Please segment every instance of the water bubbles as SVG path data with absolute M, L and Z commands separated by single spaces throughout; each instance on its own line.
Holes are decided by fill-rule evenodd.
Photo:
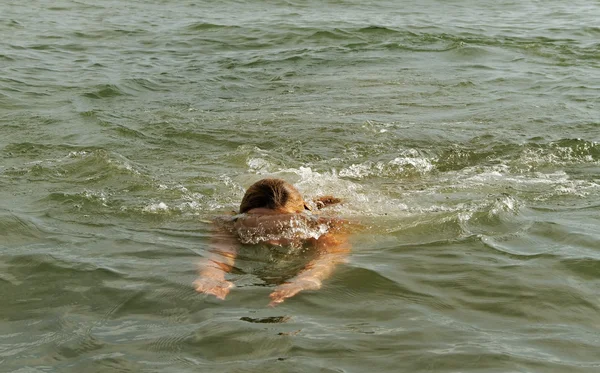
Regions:
M 266 242 L 278 245 L 298 245 L 302 242 L 308 239 L 317 239 L 330 230 L 329 221 L 308 215 L 294 215 L 287 217 L 268 216 L 253 218 L 259 221 L 254 224 L 240 224 L 236 223 L 234 226 L 234 232 L 243 244 L 256 244 Z
M 371 177 L 391 178 L 404 177 L 408 177 L 426 174 L 432 172 L 435 168 L 433 163 L 435 160 L 426 157 L 422 155 L 415 149 L 410 149 L 400 152 L 400 155 L 388 161 L 367 161 L 357 164 L 354 163 L 338 171 L 340 176 L 358 179 L 363 179 Z
M 264 174 L 270 172 L 268 171 L 271 166 L 269 162 L 264 159 L 260 158 L 250 158 L 247 162 L 248 168 L 249 166 L 250 171 L 254 172 L 258 174 Z
M 87 189 L 83 192 L 82 196 L 86 199 L 93 202 L 100 202 L 102 206 L 107 206 L 108 197 L 105 191 L 99 191 L 87 190 Z
M 146 213 L 150 213 L 155 214 L 167 212 L 169 211 L 169 207 L 163 202 L 157 202 L 159 203 L 155 203 L 145 206 L 142 211 Z

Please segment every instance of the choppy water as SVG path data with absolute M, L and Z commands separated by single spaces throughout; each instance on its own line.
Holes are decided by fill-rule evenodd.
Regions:
M 561 372 L 600 372 L 600 98 L 600 5 L 593 1 L 260 1 L 7 1 L 0 6 L 0 371 L 13 372 Z M 347 200 L 336 212 L 367 227 L 352 237 L 353 253 L 320 291 L 301 294 L 276 308 L 266 308 L 271 287 L 249 270 L 248 258 L 230 278 L 237 286 L 224 303 L 194 292 L 195 263 L 209 248 L 211 218 L 237 208 L 245 187 L 263 176 L 285 177 L 310 197 L 330 192 Z

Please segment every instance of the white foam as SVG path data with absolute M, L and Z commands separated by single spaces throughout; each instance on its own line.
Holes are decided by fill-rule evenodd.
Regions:
M 509 195 L 503 195 L 496 199 L 492 204 L 489 213 L 490 216 L 495 216 L 499 215 L 503 212 L 507 212 L 513 214 L 517 214 L 519 209 L 519 204 L 517 200 L 513 197 Z
M 546 172 L 517 169 L 513 161 L 496 164 L 480 164 L 455 171 L 436 172 L 437 158 L 427 156 L 415 149 L 403 150 L 387 160 L 365 160 L 364 156 L 350 150 L 341 158 L 330 159 L 329 164 L 345 166 L 323 170 L 322 164 L 305 164 L 296 168 L 285 168 L 269 161 L 269 152 L 258 148 L 253 148 L 247 158 L 248 173 L 256 176 L 239 176 L 234 180 L 225 174 L 220 178 L 227 188 L 213 201 L 203 201 L 204 205 L 212 209 L 234 206 L 235 208 L 248 184 L 260 177 L 277 177 L 285 179 L 298 187 L 307 200 L 329 194 L 344 199 L 344 204 L 328 208 L 339 214 L 362 216 L 383 216 L 400 218 L 416 214 L 449 213 L 461 220 L 468 220 L 474 212 L 488 211 L 491 215 L 516 214 L 525 206 L 524 200 L 543 200 L 559 195 L 584 196 L 592 192 L 600 192 L 600 186 L 596 182 L 572 179 L 565 171 L 557 170 Z M 547 154 L 547 161 L 554 161 L 555 154 Z M 532 151 L 531 156 L 540 156 Z M 529 193 L 524 199 L 522 193 Z
M 434 167 L 430 160 L 421 157 L 415 156 L 401 156 L 403 157 L 398 157 L 389 162 L 390 165 L 396 165 L 404 167 L 409 165 L 418 171 L 422 173 L 430 172 Z M 404 170 L 404 168 L 401 169 Z
M 90 154 L 90 152 L 86 151 L 72 151 L 66 156 L 69 158 L 75 158 L 84 157 Z
M 271 166 L 269 162 L 264 159 L 260 158 L 251 158 L 247 160 L 247 164 L 251 171 L 261 174 L 268 173 Z
M 391 177 L 409 172 L 416 172 L 420 174 L 425 174 L 435 170 L 434 159 L 429 159 L 420 155 L 418 151 L 414 149 L 409 149 L 401 152 L 399 156 L 387 162 L 381 161 L 375 162 L 371 161 L 367 161 L 357 164 L 353 164 L 340 170 L 339 175 L 343 177 L 347 177 L 361 179 L 374 176 L 381 177 Z
M 94 191 L 85 189 L 83 193 L 83 197 L 91 201 L 99 201 L 103 206 L 107 206 L 108 197 L 106 193 L 102 191 Z
M 538 195 L 534 199 L 537 201 L 545 200 L 552 197 L 562 195 L 570 195 L 582 197 L 586 196 L 595 191 L 600 191 L 600 185 L 592 181 L 572 179 L 565 171 L 560 170 L 549 173 L 536 172 L 521 174 L 517 174 L 511 173 L 509 167 L 505 165 L 497 165 L 492 167 L 481 170 L 480 168 L 467 168 L 458 173 L 454 174 L 454 180 L 448 179 L 449 182 L 453 182 L 460 188 L 468 188 L 480 187 L 498 190 L 510 188 L 517 190 L 524 190 L 534 192 Z
M 281 242 L 282 239 L 297 243 L 311 238 L 316 239 L 328 232 L 330 228 L 328 224 L 325 220 L 321 221 L 314 216 L 298 215 L 289 218 L 270 223 L 249 227 L 243 225 L 234 229 L 242 243 L 253 244 L 270 241 Z
M 160 203 L 150 204 L 143 208 L 143 212 L 150 213 L 157 213 L 166 212 L 170 209 L 169 208 L 164 202 L 158 202 Z

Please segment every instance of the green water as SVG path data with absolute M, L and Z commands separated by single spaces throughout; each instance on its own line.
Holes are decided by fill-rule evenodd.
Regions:
M 280 1 L 85 1 L 4 1 L 0 6 L 0 372 L 600 372 L 600 43 L 600 5 L 593 1 Z M 346 200 L 335 212 L 366 227 L 352 236 L 353 252 L 319 291 L 302 293 L 275 308 L 266 307 L 273 287 L 250 269 L 263 264 L 261 255 L 247 255 L 228 278 L 237 285 L 224 302 L 194 292 L 195 264 L 210 249 L 210 219 L 236 209 L 247 186 L 267 175 L 288 179 L 310 198 L 331 193 Z

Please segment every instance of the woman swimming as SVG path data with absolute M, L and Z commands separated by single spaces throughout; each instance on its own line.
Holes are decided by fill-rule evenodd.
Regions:
M 317 255 L 296 275 L 277 287 L 270 295 L 272 307 L 304 290 L 315 290 L 320 288 L 323 280 L 331 274 L 336 264 L 342 262 L 350 249 L 344 229 L 344 221 L 340 219 L 320 216 L 311 212 L 342 201 L 337 198 L 329 196 L 317 198 L 311 203 L 304 200 L 302 196 L 295 187 L 281 179 L 262 179 L 254 184 L 246 191 L 240 206 L 239 214 L 230 219 L 212 241 L 210 255 L 199 264 L 199 277 L 194 283 L 196 290 L 202 293 L 211 294 L 223 300 L 234 285 L 225 279 L 225 274 L 231 271 L 239 249 L 248 244 L 265 244 L 271 246 L 302 246 L 314 248 Z

